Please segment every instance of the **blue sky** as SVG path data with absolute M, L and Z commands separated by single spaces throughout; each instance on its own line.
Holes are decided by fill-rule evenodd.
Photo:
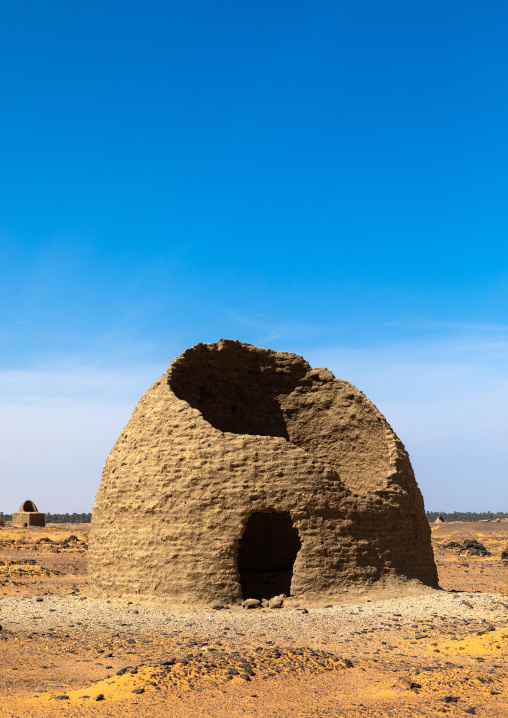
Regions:
M 140 395 L 181 351 L 198 342 L 228 337 L 299 354 L 357 385 L 380 407 L 407 447 L 428 509 L 508 510 L 506 427 L 508 336 L 507 298 L 508 8 L 504 2 L 272 2 L 138 2 L 40 3 L 19 1 L 3 8 L 0 26 L 0 343 L 0 392 L 1 510 L 11 512 L 28 496 L 47 511 L 91 511 L 104 460 Z

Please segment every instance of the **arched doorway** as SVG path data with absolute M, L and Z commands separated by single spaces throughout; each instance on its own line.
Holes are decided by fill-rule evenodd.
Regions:
M 250 516 L 239 544 L 238 557 L 238 568 L 243 598 L 269 598 L 282 593 L 290 596 L 293 567 L 297 554 L 301 547 L 298 532 L 294 526 L 289 512 L 256 512 Z

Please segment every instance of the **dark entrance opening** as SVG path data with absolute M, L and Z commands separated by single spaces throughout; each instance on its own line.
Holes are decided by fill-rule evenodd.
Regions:
M 238 567 L 243 598 L 267 599 L 282 593 L 290 596 L 293 567 L 297 554 L 302 546 L 296 529 L 293 525 L 289 512 L 256 512 L 251 515 L 239 544 L 238 557 Z

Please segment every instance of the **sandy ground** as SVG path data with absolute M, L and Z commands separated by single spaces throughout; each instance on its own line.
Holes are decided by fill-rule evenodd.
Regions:
M 318 608 L 301 606 L 275 610 L 154 608 L 123 601 L 96 601 L 87 596 L 86 555 L 87 525 L 26 529 L 0 528 L 0 715 L 12 718 L 51 716 L 213 716 L 219 718 L 241 716 L 316 717 L 320 716 L 405 717 L 448 715 L 508 716 L 508 567 L 500 558 L 502 549 L 508 548 L 508 522 L 480 524 L 454 523 L 431 527 L 442 590 L 398 598 L 370 600 Z M 492 553 L 491 557 L 465 556 L 444 547 L 451 540 L 460 542 L 475 537 Z

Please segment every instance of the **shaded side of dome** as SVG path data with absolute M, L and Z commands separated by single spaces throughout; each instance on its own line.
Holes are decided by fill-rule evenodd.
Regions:
M 34 502 L 30 500 L 26 500 L 20 505 L 19 512 L 38 512 L 38 510 Z
M 286 423 L 280 404 L 281 396 L 291 393 L 310 368 L 302 358 L 296 355 L 279 353 L 230 340 L 222 340 L 216 344 L 200 344 L 187 350 L 171 364 L 168 378 L 169 386 L 176 396 L 200 412 L 205 420 L 218 430 L 238 434 L 277 436 L 289 439 Z

